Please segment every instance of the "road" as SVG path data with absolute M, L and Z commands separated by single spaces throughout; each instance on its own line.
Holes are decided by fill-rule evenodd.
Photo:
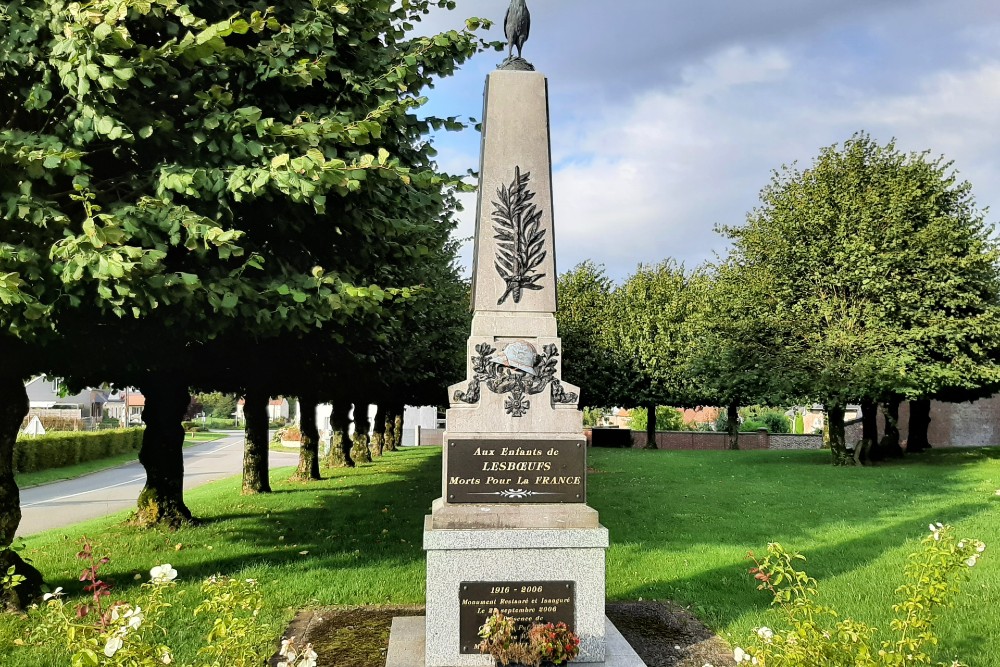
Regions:
M 22 518 L 17 534 L 21 537 L 134 508 L 145 481 L 145 471 L 137 461 L 127 465 L 91 474 L 78 478 L 31 488 L 21 491 Z M 243 433 L 233 433 L 220 440 L 184 448 L 185 490 L 239 474 L 242 470 L 243 448 Z M 297 464 L 297 455 L 271 451 L 270 464 L 272 468 Z

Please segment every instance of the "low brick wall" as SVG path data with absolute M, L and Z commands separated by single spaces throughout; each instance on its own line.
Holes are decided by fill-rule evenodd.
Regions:
M 802 450 L 821 449 L 823 445 L 823 439 L 821 435 L 771 434 L 769 440 L 769 449 L 776 450 Z
M 661 431 L 656 434 L 657 449 L 669 450 L 722 451 L 728 449 L 728 434 L 719 432 L 689 431 Z M 778 450 L 805 450 L 822 448 L 822 435 L 771 434 L 765 431 L 739 433 L 739 449 L 746 450 L 773 449 Z M 644 448 L 648 438 L 644 431 L 631 431 L 632 448 Z M 585 427 L 584 432 L 589 447 L 593 444 L 592 429 Z
M 657 449 L 670 450 L 716 450 L 720 451 L 728 449 L 728 437 L 726 433 L 695 431 L 659 431 L 656 435 Z M 740 434 L 740 449 L 768 449 L 769 434 L 765 431 Z M 645 431 L 633 431 L 631 433 L 632 448 L 644 448 L 648 439 Z M 592 446 L 592 429 L 584 428 L 584 434 L 587 439 L 588 446 Z

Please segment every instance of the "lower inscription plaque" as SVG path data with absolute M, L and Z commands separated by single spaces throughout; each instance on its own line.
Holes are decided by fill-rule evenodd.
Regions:
M 449 439 L 446 476 L 447 498 L 449 503 L 471 503 L 486 504 L 509 503 L 586 503 L 586 457 L 585 440 L 575 440 L 473 440 Z
M 462 654 L 479 654 L 476 646 L 481 640 L 478 635 L 479 629 L 485 622 L 492 609 L 497 609 L 506 616 L 516 621 L 516 632 L 522 638 L 533 623 L 564 622 L 573 630 L 575 622 L 575 583 L 571 581 L 536 581 L 532 582 L 464 582 L 460 584 L 460 642 Z

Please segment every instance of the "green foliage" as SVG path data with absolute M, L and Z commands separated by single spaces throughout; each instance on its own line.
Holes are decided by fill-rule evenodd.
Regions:
M 825 148 L 809 168 L 783 167 L 761 193 L 761 206 L 749 214 L 746 226 L 721 230 L 733 243 L 732 253 L 719 272 L 740 296 L 739 305 L 759 304 L 745 314 L 755 328 L 773 333 L 774 345 L 782 350 L 776 358 L 760 357 L 771 373 L 787 378 L 796 395 L 826 404 L 841 405 L 866 397 L 978 396 L 991 393 L 1000 379 L 996 350 L 1000 321 L 999 247 L 975 205 L 968 182 L 958 182 L 950 163 L 924 153 L 904 155 L 891 142 L 883 147 L 861 132 L 841 145 Z
M 763 424 L 758 428 L 766 428 L 770 433 L 786 434 L 791 432 L 791 424 L 789 418 L 785 415 L 783 410 L 758 406 L 751 406 L 740 410 L 741 415 L 745 420 Z
M 677 409 L 665 406 L 657 406 L 656 411 L 656 431 L 675 431 L 684 430 L 683 413 Z M 648 423 L 648 412 L 646 408 L 635 408 L 630 411 L 630 426 L 631 430 L 642 431 L 646 430 Z
M 50 433 L 36 437 L 22 437 L 17 440 L 14 450 L 14 467 L 17 472 L 24 473 L 64 467 L 127 453 L 137 452 L 141 446 L 143 429 L 133 428 L 121 430 L 110 430 L 91 432 L 64 432 Z
M 939 641 L 931 626 L 939 607 L 949 606 L 958 592 L 958 583 L 977 562 L 986 547 L 981 541 L 969 539 L 956 540 L 951 527 L 939 523 L 930 525 L 931 534 L 922 541 L 920 550 L 910 555 L 905 569 L 906 583 L 896 590 L 902 601 L 892 606 L 895 616 L 890 626 L 892 638 L 878 641 L 879 631 L 872 626 L 850 619 L 841 619 L 835 610 L 817 603 L 818 587 L 816 580 L 795 568 L 796 561 L 806 560 L 801 554 L 787 552 L 779 543 L 768 544 L 768 553 L 750 571 L 759 582 L 758 590 L 766 590 L 773 595 L 772 605 L 780 610 L 786 628 L 775 631 L 767 627 L 759 628 L 752 638 L 752 647 L 748 650 L 736 648 L 734 657 L 737 663 L 750 663 L 764 667 L 797 667 L 804 665 L 819 667 L 840 667 L 847 664 L 862 667 L 907 667 L 933 664 L 929 651 Z M 946 664 L 958 667 L 962 664 L 956 660 Z
M 220 392 L 198 393 L 192 398 L 202 405 L 204 413 L 208 417 L 227 420 L 232 420 L 234 414 L 237 406 L 237 397 L 232 394 L 227 394 Z
M 168 563 L 151 569 L 151 580 L 141 585 L 134 603 L 121 600 L 102 606 L 101 595 L 95 595 L 93 605 L 72 606 L 66 603 L 61 588 L 46 596 L 45 605 L 30 612 L 34 626 L 26 637 L 28 645 L 63 645 L 72 667 L 153 667 L 174 662 L 175 650 L 170 647 L 172 633 L 165 625 L 164 615 L 178 597 L 175 570 Z M 202 602 L 194 609 L 195 624 L 210 626 L 204 634 L 204 645 L 198 651 L 198 667 L 249 667 L 262 664 L 271 653 L 272 639 L 258 617 L 264 603 L 257 582 L 252 579 L 237 579 L 219 575 L 205 580 L 201 587 Z M 308 644 L 297 654 L 286 640 L 281 649 L 284 667 L 315 667 L 315 653 Z M 81 580 L 87 581 L 98 590 L 107 590 L 107 586 L 97 578 L 97 570 L 111 559 L 104 558 L 84 570 Z
M 794 434 L 804 434 L 805 427 L 804 426 L 804 415 L 800 412 L 796 412 L 794 422 Z
M 162 367 L 177 373 L 190 340 L 213 341 L 227 336 L 255 342 L 290 332 L 305 333 L 327 325 L 327 340 L 341 342 L 348 322 L 364 315 L 378 316 L 386 303 L 409 296 L 412 276 L 385 268 L 414 263 L 428 255 L 427 230 L 450 214 L 453 191 L 468 187 L 437 170 L 427 137 L 432 130 L 462 127 L 455 119 L 418 118 L 424 88 L 487 45 L 474 34 L 490 22 L 472 19 L 465 28 L 431 36 L 413 36 L 414 25 L 431 6 L 453 8 L 447 0 L 318 2 L 295 0 L 274 6 L 236 1 L 47 3 L 37 0 L 5 6 L 0 17 L 0 203 L 7 222 L 0 234 L 0 312 L 5 334 L 38 343 L 42 332 L 58 330 L 73 341 L 86 331 L 104 338 L 99 322 L 129 331 L 119 339 L 145 343 L 103 368 L 92 368 L 75 356 L 61 360 L 75 375 L 145 373 Z M 173 344 L 147 345 L 154 337 Z
M 703 300 L 708 283 L 702 272 L 690 272 L 669 260 L 653 266 L 642 266 L 613 292 L 607 311 L 607 348 L 615 350 L 614 359 L 620 370 L 613 403 L 623 405 L 677 405 L 686 406 L 702 404 L 703 395 L 688 367 L 693 351 L 701 342 L 697 339 L 692 316 Z
M 592 427 L 601 425 L 607 412 L 601 408 L 584 407 L 583 410 L 583 425 L 586 427 Z
M 625 366 L 619 351 L 614 347 L 612 335 L 616 329 L 611 320 L 614 316 L 611 310 L 614 287 L 603 268 L 587 261 L 560 275 L 558 282 L 558 309 L 556 314 L 559 332 L 563 343 L 563 379 L 580 387 L 580 406 L 608 406 L 616 404 L 622 393 L 619 389 L 623 382 Z

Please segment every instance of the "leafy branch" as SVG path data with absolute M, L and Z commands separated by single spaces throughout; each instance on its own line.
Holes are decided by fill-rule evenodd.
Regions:
M 497 256 L 495 264 L 498 273 L 508 286 L 497 304 L 503 304 L 509 296 L 513 296 L 514 303 L 519 303 L 524 290 L 540 290 L 544 287 L 536 283 L 546 274 L 536 274 L 535 270 L 544 260 L 547 254 L 544 248 L 545 231 L 540 225 L 542 213 L 531 201 L 536 195 L 527 188 L 531 172 L 521 174 L 520 167 L 516 167 L 514 179 L 509 188 L 501 186 L 497 193 L 499 201 L 493 202 L 495 209 L 493 215 L 495 238 L 497 242 Z

